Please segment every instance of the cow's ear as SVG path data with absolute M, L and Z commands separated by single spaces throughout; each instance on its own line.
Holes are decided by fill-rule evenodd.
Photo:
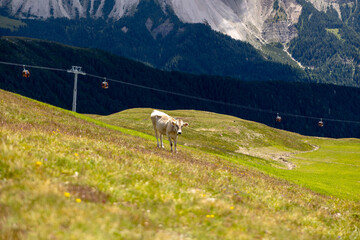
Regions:
M 186 122 L 182 125 L 186 127 L 189 126 L 189 123 Z

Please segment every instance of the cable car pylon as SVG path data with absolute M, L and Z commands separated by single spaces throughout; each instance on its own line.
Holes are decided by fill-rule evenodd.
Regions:
M 80 69 L 83 67 L 77 66 L 72 66 L 72 69 L 66 71 L 69 73 L 73 73 L 74 75 L 74 85 L 73 96 L 73 100 L 72 111 L 75 112 L 76 112 L 76 108 L 77 94 L 77 86 L 78 74 L 85 75 L 87 74 Z

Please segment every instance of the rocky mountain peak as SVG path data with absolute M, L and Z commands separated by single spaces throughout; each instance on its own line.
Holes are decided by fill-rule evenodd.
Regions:
M 63 18 L 72 19 L 89 17 L 96 18 L 112 19 L 116 21 L 124 17 L 133 15 L 137 10 L 139 3 L 142 1 L 152 2 L 162 9 L 166 15 L 169 8 L 183 23 L 206 23 L 214 30 L 230 36 L 235 39 L 249 42 L 255 46 L 259 46 L 264 43 L 277 42 L 284 43 L 288 42 L 297 36 L 297 31 L 294 26 L 297 23 L 303 7 L 295 0 L 70 0 L 66 1 L 60 0 L 0 0 L 0 8 L 7 9 L 10 15 L 22 18 L 38 19 L 43 20 L 50 18 Z M 309 0 L 318 10 L 326 11 L 330 6 L 338 11 L 340 17 L 340 3 L 347 2 L 350 4 L 353 0 Z M 153 29 L 152 35 L 160 33 L 163 35 L 171 28 L 171 24 L 168 23 L 159 29 Z

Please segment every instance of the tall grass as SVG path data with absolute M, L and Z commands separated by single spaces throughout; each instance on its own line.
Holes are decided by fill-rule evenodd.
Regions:
M 95 120 L 89 121 L 84 117 L 21 97 L 0 90 L 0 197 L 0 239 L 253 239 L 257 238 L 280 239 L 359 239 L 359 204 L 350 200 L 321 195 L 283 180 L 269 176 L 252 168 L 230 161 L 224 156 L 197 148 L 180 146 L 178 154 L 172 154 L 166 149 L 156 149 L 153 137 L 143 137 L 139 132 L 106 125 Z M 239 154 L 237 158 L 244 161 L 255 160 L 259 158 Z M 291 143 L 280 148 L 295 148 Z M 228 153 L 232 146 L 225 145 Z

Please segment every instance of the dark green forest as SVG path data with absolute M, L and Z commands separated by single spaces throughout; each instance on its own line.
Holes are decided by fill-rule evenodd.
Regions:
M 64 69 L 70 69 L 72 65 L 82 66 L 85 72 L 96 75 L 153 88 L 227 103 L 228 105 L 188 98 L 167 93 L 130 86 L 109 80 L 109 89 L 101 89 L 102 79 L 79 75 L 77 108 L 78 112 L 106 115 L 129 108 L 144 107 L 160 109 L 195 109 L 227 114 L 250 120 L 264 123 L 270 126 L 309 135 L 336 137 L 360 137 L 360 124 L 324 120 L 324 128 L 317 127 L 317 122 L 320 118 L 339 119 L 360 122 L 360 89 L 356 88 L 322 84 L 275 81 L 248 81 L 225 77 L 186 74 L 174 71 L 161 71 L 143 64 L 105 52 L 101 50 L 76 48 L 52 42 L 25 38 L 1 37 L 0 42 L 0 61 Z M 67 109 L 72 109 L 73 75 L 65 72 L 44 70 L 28 67 L 30 71 L 30 78 L 21 77 L 22 67 L 0 64 L 0 88 L 61 107 Z M 282 114 L 283 120 L 280 124 L 275 122 L 276 112 Z M 311 119 L 292 116 L 286 114 L 310 116 L 315 117 Z
M 299 21 L 296 27 L 298 31 L 298 37 L 292 40 L 290 44 L 289 50 L 294 58 L 301 62 L 305 66 L 307 66 L 306 72 L 313 81 L 321 83 L 331 83 L 340 85 L 355 86 L 360 87 L 360 33 L 359 29 L 360 17 L 360 10 L 355 6 L 351 7 L 345 3 L 341 6 L 342 20 L 339 17 L 338 13 L 332 8 L 328 9 L 327 12 L 320 12 L 314 8 L 312 4 L 304 0 L 297 0 L 303 7 Z

